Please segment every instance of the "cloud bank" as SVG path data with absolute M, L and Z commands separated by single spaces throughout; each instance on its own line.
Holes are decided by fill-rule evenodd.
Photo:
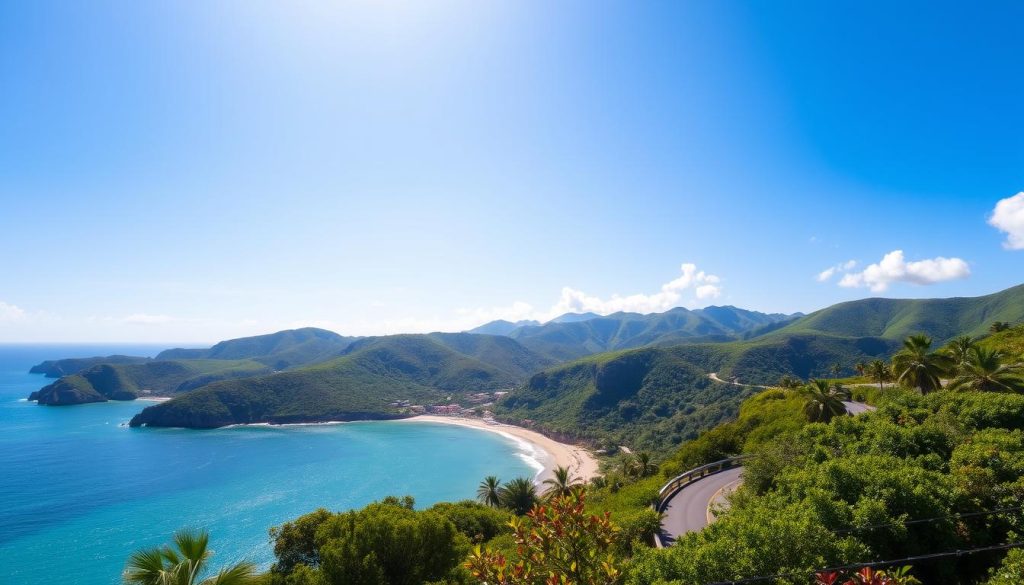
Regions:
M 855 268 L 858 263 L 856 260 L 848 260 L 848 261 L 828 268 L 819 273 L 816 278 L 820 282 L 825 282 L 831 279 L 837 272 L 847 272 Z
M 0 323 L 5 322 L 11 322 L 20 320 L 25 317 L 25 311 L 17 306 L 15 305 L 0 301 Z
M 614 294 L 607 298 L 602 298 L 568 286 L 562 288 L 559 298 L 547 309 L 535 307 L 528 303 L 519 301 L 505 307 L 460 310 L 457 321 L 464 324 L 463 329 L 498 319 L 512 321 L 527 320 L 548 321 L 566 313 L 593 313 L 605 315 L 620 311 L 643 313 L 663 312 L 672 308 L 682 306 L 697 306 L 702 302 L 719 297 L 722 293 L 721 278 L 701 270 L 694 263 L 683 263 L 680 267 L 681 275 L 662 285 L 657 292 L 622 295 Z
M 869 265 L 862 272 L 847 272 L 838 283 L 840 287 L 855 288 L 867 287 L 874 292 L 882 292 L 888 289 L 891 284 L 900 282 L 921 285 L 928 285 L 951 280 L 967 278 L 971 273 L 967 262 L 959 258 L 950 258 L 940 257 L 916 261 L 905 261 L 903 250 L 895 250 L 885 255 L 880 262 Z
M 998 201 L 987 223 L 1007 234 L 1007 239 L 1003 242 L 1003 247 L 1010 250 L 1019 250 L 1024 249 L 1024 191 L 1013 196 Z

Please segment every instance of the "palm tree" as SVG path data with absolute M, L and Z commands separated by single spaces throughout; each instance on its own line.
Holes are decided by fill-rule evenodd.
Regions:
M 802 385 L 802 381 L 789 375 L 783 375 L 778 384 L 779 387 L 785 389 L 794 389 L 799 387 Z
M 650 454 L 645 452 L 641 452 L 636 454 L 628 464 L 628 470 L 629 474 L 639 478 L 647 477 L 654 474 L 657 470 L 657 466 L 651 460 Z
M 246 585 L 256 583 L 256 565 L 245 561 L 225 568 L 214 575 L 204 577 L 211 552 L 208 548 L 208 532 L 195 530 L 181 530 L 174 535 L 174 540 L 177 550 L 169 546 L 137 551 L 131 555 L 123 575 L 124 583 L 130 585 Z
M 860 376 L 864 376 L 868 367 L 866 363 L 862 361 L 858 361 L 855 365 L 854 368 Z
M 973 339 L 968 335 L 956 337 L 948 343 L 945 349 L 946 353 L 952 361 L 954 367 L 958 372 L 970 358 L 972 351 L 975 346 Z
M 842 370 L 842 365 L 838 363 L 834 363 L 830 368 L 830 372 L 832 373 L 833 379 L 837 379 Z
M 1005 322 L 996 321 L 991 324 L 989 329 L 990 333 L 998 333 L 1006 330 L 1010 328 L 1010 323 Z
M 949 371 L 952 361 L 949 357 L 941 353 L 931 351 L 932 339 L 924 335 L 913 335 L 904 340 L 904 347 L 893 358 L 893 366 L 898 382 L 909 388 L 917 388 L 924 394 L 941 389 L 941 377 Z
M 508 482 L 500 489 L 500 498 L 502 506 L 512 511 L 518 515 L 523 515 L 530 511 L 538 501 L 536 487 L 531 479 L 519 477 Z
M 871 380 L 877 382 L 879 385 L 880 391 L 884 391 L 884 383 L 892 380 L 892 370 L 883 360 L 877 359 L 870 362 L 867 366 L 867 373 Z
M 495 476 L 488 476 L 478 485 L 477 495 L 477 499 L 482 503 L 488 506 L 495 507 L 500 506 L 501 502 L 500 496 L 501 484 L 500 479 Z
M 553 471 L 553 475 L 551 478 L 544 480 L 543 484 L 548 486 L 544 493 L 544 497 L 550 499 L 556 497 L 569 495 L 572 491 L 573 487 L 579 483 L 577 479 L 571 476 L 569 468 L 562 466 L 558 466 Z
M 996 392 L 1005 391 L 1019 392 L 1024 391 L 1024 364 L 1020 363 L 1006 364 L 1002 363 L 1004 355 L 1001 351 L 986 349 L 982 347 L 973 347 L 967 359 L 960 368 L 958 376 L 949 385 L 950 389 L 957 390 L 971 390 Z
M 849 392 L 840 386 L 831 384 L 825 380 L 813 379 L 799 391 L 807 398 L 803 408 L 807 419 L 811 422 L 820 422 L 827 423 L 837 416 L 845 415 L 847 407 L 843 404 L 843 400 L 849 400 L 850 396 Z

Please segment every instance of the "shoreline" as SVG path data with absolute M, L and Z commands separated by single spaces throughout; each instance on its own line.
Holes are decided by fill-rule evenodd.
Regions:
M 450 416 L 428 415 L 418 415 L 409 418 L 397 419 L 393 422 L 421 422 L 447 424 L 488 431 L 527 443 L 531 447 L 542 454 L 541 461 L 543 468 L 535 477 L 535 482 L 539 483 L 552 476 L 554 468 L 560 466 L 568 467 L 573 477 L 583 481 L 588 481 L 599 474 L 598 462 L 594 456 L 585 448 L 556 441 L 538 432 L 522 427 L 501 423 L 491 424 L 480 419 Z

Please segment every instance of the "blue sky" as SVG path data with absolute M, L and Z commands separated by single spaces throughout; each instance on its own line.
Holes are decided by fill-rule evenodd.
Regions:
M 346 4 L 246 2 L 38 2 L 0 5 L 0 259 L 0 341 L 207 341 L 310 324 L 354 335 L 464 328 L 494 317 L 545 317 L 561 310 L 661 310 L 673 305 L 730 304 L 765 311 L 810 311 L 836 302 L 869 296 L 921 297 L 987 294 L 1024 281 L 1024 187 L 1024 69 L 1017 26 L 1024 18 L 1023 4 L 828 2 L 357 2 Z

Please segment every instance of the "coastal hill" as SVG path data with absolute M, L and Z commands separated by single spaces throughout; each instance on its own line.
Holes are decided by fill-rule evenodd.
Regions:
M 241 423 L 282 423 L 395 418 L 408 415 L 414 406 L 442 404 L 513 387 L 524 380 L 525 374 L 552 362 L 530 352 L 511 339 L 462 333 L 456 334 L 401 335 L 364 339 L 352 345 L 344 356 L 321 364 L 269 375 L 214 383 L 166 402 L 146 408 L 132 419 L 131 426 L 167 426 L 208 428 Z
M 43 405 L 63 405 L 99 402 L 110 400 L 132 400 L 142 396 L 170 396 L 196 388 L 216 380 L 269 373 L 274 370 L 265 365 L 251 360 L 151 360 L 143 363 L 129 364 L 99 364 L 73 375 L 63 377 L 29 396 L 29 400 L 34 400 Z
M 49 378 L 58 378 L 62 376 L 72 375 L 100 364 L 133 364 L 146 362 L 152 358 L 121 355 L 112 355 L 83 358 L 67 358 L 44 361 L 30 368 L 29 372 L 35 374 L 42 374 Z
M 223 360 L 251 359 L 279 370 L 328 360 L 338 356 L 357 338 L 343 336 L 327 330 L 312 327 L 281 331 L 269 334 L 222 341 L 207 349 L 171 349 L 160 352 L 155 359 L 160 360 L 204 359 Z
M 57 381 L 31 394 L 28 398 L 44 405 L 69 405 L 110 400 L 131 400 L 141 396 L 172 396 L 219 380 L 258 375 L 325 361 L 339 356 L 358 338 L 342 336 L 324 329 L 304 328 L 264 335 L 227 340 L 205 349 L 171 349 L 160 352 L 154 359 L 128 356 L 117 356 L 52 360 L 34 366 L 30 371 L 53 377 L 61 376 Z

